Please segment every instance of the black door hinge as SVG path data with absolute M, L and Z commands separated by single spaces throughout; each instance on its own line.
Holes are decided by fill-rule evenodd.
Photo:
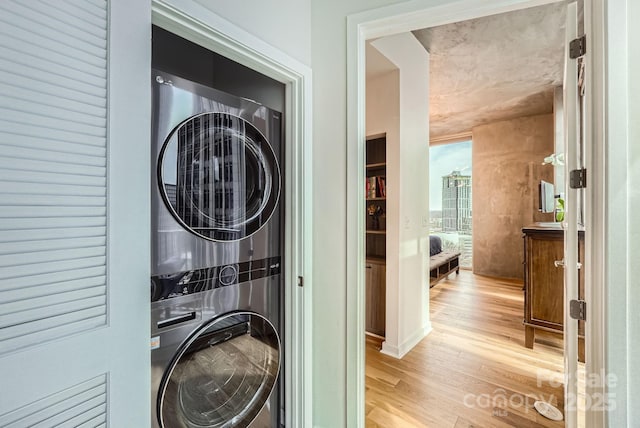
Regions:
M 570 173 L 570 188 L 577 189 L 586 188 L 587 184 L 587 170 L 584 168 L 576 170 L 572 170 Z
M 571 59 L 576 59 L 586 54 L 586 35 L 584 35 L 571 41 L 569 47 L 569 53 Z
M 304 278 L 302 276 L 298 276 L 298 285 L 299 287 L 303 287 L 304 285 Z
M 583 300 L 570 300 L 570 316 L 572 319 L 586 321 L 586 302 Z

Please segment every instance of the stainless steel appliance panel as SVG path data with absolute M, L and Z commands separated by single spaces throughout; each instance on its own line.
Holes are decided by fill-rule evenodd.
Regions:
M 206 291 L 201 293 L 173 298 L 152 303 L 152 364 L 152 428 L 161 428 L 160 421 L 164 416 L 164 428 L 179 428 L 196 426 L 198 422 L 207 421 L 210 425 L 223 427 L 244 426 L 247 420 L 253 421 L 248 426 L 252 428 L 280 427 L 281 421 L 280 414 L 282 395 L 282 363 L 283 349 L 281 345 L 282 329 L 280 318 L 281 303 L 279 297 L 281 282 L 280 274 L 265 278 Z M 227 322 L 230 316 L 254 314 L 253 326 L 262 317 L 268 322 L 244 337 L 244 343 L 224 343 L 237 349 L 227 353 L 206 327 L 213 321 Z M 233 405 L 220 406 L 220 391 L 214 386 L 222 383 L 220 376 L 245 389 L 245 393 L 239 393 Z M 202 346 L 198 346 L 199 353 L 196 357 L 188 356 L 189 364 L 198 372 L 180 386 L 172 385 L 169 377 L 185 376 L 187 366 L 181 361 L 198 340 L 208 341 Z M 201 389 L 202 394 L 209 396 L 210 400 L 204 400 L 197 406 L 185 405 L 176 411 L 176 394 L 180 388 L 185 391 L 181 399 L 191 391 Z M 239 329 L 237 323 L 223 331 L 226 338 L 236 340 L 248 331 Z M 191 412 L 189 417 L 170 416 L 182 412 Z M 277 338 L 264 333 L 270 331 L 271 325 L 277 334 Z M 269 396 L 265 405 L 261 407 L 259 399 Z M 207 359 L 215 360 L 217 364 L 208 364 Z M 276 382 L 272 393 L 270 387 L 272 382 Z M 219 369 L 226 370 L 226 374 L 220 374 Z M 265 368 L 255 372 L 256 366 Z
M 161 275 L 281 255 L 282 183 L 280 164 L 282 160 L 281 135 L 282 131 L 281 114 L 250 100 L 239 98 L 159 71 L 153 70 L 153 98 L 152 158 L 155 162 L 151 181 L 152 239 L 152 275 Z M 172 189 L 178 185 L 190 187 L 184 192 Z M 206 228 L 216 228 L 216 233 L 208 232 Z M 218 220 L 209 218 L 219 212 Z

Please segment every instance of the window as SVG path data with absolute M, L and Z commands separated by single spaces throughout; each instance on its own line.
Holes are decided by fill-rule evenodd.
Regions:
M 461 252 L 460 267 L 472 268 L 472 171 L 471 167 L 472 157 L 472 141 L 465 142 L 437 145 L 430 147 L 430 175 L 429 179 L 430 195 L 430 234 L 441 237 L 444 248 Z

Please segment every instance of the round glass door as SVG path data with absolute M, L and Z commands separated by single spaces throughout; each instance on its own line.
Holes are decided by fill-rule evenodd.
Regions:
M 168 137 L 161 151 L 158 171 L 159 181 L 166 204 L 173 215 L 186 229 L 203 238 L 216 241 L 233 241 L 249 236 L 261 228 L 270 218 L 277 204 L 280 190 L 280 176 L 278 164 L 274 153 L 266 138 L 250 123 L 239 117 L 224 113 L 205 113 L 191 117 L 176 127 Z
M 161 428 L 217 428 L 246 427 L 253 421 L 269 398 L 278 376 L 280 361 L 280 340 L 274 327 L 266 318 L 254 313 L 235 313 L 215 319 L 195 334 L 177 354 L 165 374 L 160 387 L 158 406 L 158 412 Z

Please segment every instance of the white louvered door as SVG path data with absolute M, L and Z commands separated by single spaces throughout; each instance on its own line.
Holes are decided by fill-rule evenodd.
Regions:
M 150 1 L 104 0 L 1 0 L 0 5 L 0 427 L 112 426 L 117 427 L 149 427 L 149 123 Z

